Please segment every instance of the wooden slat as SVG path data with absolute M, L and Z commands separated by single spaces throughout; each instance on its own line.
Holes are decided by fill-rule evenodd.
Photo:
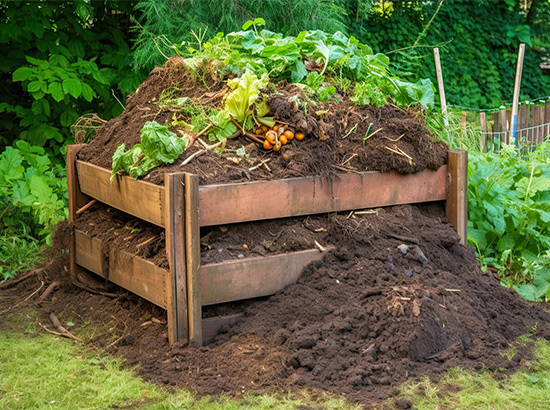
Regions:
M 200 244 L 199 207 L 199 179 L 197 175 L 186 173 L 184 176 L 184 194 L 185 206 L 184 205 L 186 268 L 187 292 L 187 302 L 189 330 L 189 341 L 194 344 L 198 345 L 202 345 L 202 326 L 201 322 L 202 318 L 201 290 L 200 271 Z
M 498 113 L 500 130 L 501 132 L 500 136 L 500 140 L 501 144 L 504 143 L 509 143 L 507 116 L 507 110 L 500 110 Z
M 124 251 L 110 250 L 108 260 L 103 259 L 100 240 L 91 237 L 82 231 L 76 229 L 75 233 L 76 253 L 76 263 L 81 266 L 138 295 L 160 307 L 166 309 L 166 298 L 165 285 L 168 272 L 150 262 Z
M 127 213 L 152 223 L 158 226 L 164 227 L 164 187 L 123 176 L 119 176 L 110 182 L 111 173 L 109 170 L 81 161 L 77 161 L 76 166 L 82 192 L 100 201 Z
M 541 142 L 543 138 L 543 131 L 542 127 L 540 127 L 543 123 L 544 119 L 544 110 L 542 106 L 534 105 L 533 108 L 533 126 L 539 126 L 539 127 L 535 128 L 534 132 L 535 134 L 535 141 L 537 144 Z
M 467 241 L 467 160 L 467 152 L 462 150 L 450 150 L 448 164 L 448 183 L 446 203 L 446 213 L 447 217 L 455 227 L 461 239 L 461 244 L 466 245 Z
M 223 326 L 229 326 L 234 324 L 245 315 L 242 313 L 237 313 L 231 315 L 214 317 L 202 319 L 202 330 L 203 344 L 207 344 L 211 342 L 219 333 L 220 328 Z
M 544 108 L 544 123 L 548 125 L 543 129 L 545 130 L 544 135 L 545 140 L 550 134 L 550 101 L 546 101 Z
M 386 206 L 442 200 L 446 197 L 445 192 L 446 166 L 436 171 L 426 170 L 412 174 L 403 175 L 395 172 L 385 173 L 343 174 L 332 177 L 309 177 L 280 180 L 205 186 L 200 187 L 200 226 L 208 226 L 239 222 L 340 211 Z
M 487 152 L 487 130 L 486 113 L 481 111 L 480 115 L 480 119 L 481 137 L 481 144 L 482 152 Z
M 90 198 L 85 195 L 81 192 L 80 185 L 76 169 L 76 157 L 79 150 L 86 144 L 79 144 L 75 145 L 67 145 L 67 176 L 69 208 L 69 220 L 71 223 L 75 221 L 76 217 L 76 211 L 90 201 Z M 76 251 L 75 246 L 75 238 L 74 229 L 71 229 L 69 241 L 69 259 L 70 275 L 77 276 L 78 267 L 75 260 Z
M 184 208 L 184 173 L 173 174 L 165 174 L 166 234 L 166 245 L 167 255 L 170 267 L 170 273 L 166 282 L 167 304 L 168 333 L 170 344 L 189 338 L 187 299 L 186 266 L 185 239 Z
M 296 281 L 299 277 L 304 267 L 314 261 L 321 260 L 326 253 L 315 249 L 264 257 L 258 257 L 205 265 L 201 266 L 201 289 L 203 306 L 269 295 L 273 294 Z
M 518 140 L 521 144 L 527 142 L 527 134 L 525 130 L 528 126 L 529 120 L 529 106 L 523 103 L 520 107 L 518 117 L 518 130 L 522 130 L 518 134 Z

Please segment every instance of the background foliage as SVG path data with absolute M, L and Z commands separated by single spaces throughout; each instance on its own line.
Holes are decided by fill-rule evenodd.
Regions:
M 550 0 L 438 0 L 434 1 L 340 0 L 272 0 L 261 2 L 252 0 L 207 2 L 196 0 L 140 0 L 124 1 L 102 0 L 48 1 L 0 0 L 0 166 L 0 227 L 3 233 L 0 245 L 0 276 L 9 276 L 20 259 L 9 259 L 13 249 L 22 250 L 21 255 L 35 253 L 36 245 L 48 240 L 51 225 L 66 216 L 64 146 L 74 141 L 68 127 L 83 114 L 96 113 L 106 121 L 122 112 L 125 96 L 136 88 L 155 64 L 162 64 L 167 56 L 201 49 L 202 44 L 220 32 L 238 31 L 246 20 L 263 17 L 269 30 L 295 35 L 304 30 L 320 29 L 330 33 L 340 31 L 347 36 L 354 36 L 375 50 L 389 55 L 399 77 L 412 82 L 428 76 L 435 83 L 432 46 L 440 46 L 448 103 L 481 108 L 494 107 L 511 100 L 518 46 L 522 42 L 527 44 L 522 87 L 522 100 L 550 94 L 550 77 L 540 70 L 541 57 L 550 55 Z M 429 121 L 443 123 L 430 114 Z

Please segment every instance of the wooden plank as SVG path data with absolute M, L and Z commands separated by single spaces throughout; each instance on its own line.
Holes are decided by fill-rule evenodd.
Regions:
M 219 333 L 220 328 L 223 326 L 229 326 L 234 324 L 245 315 L 242 313 L 237 313 L 231 315 L 214 317 L 202 319 L 202 326 L 203 344 L 207 344 L 211 342 Z
M 518 118 L 518 137 L 520 144 L 525 144 L 527 141 L 527 134 L 525 130 L 528 126 L 529 114 L 529 106 L 525 104 L 521 104 L 519 109 Z
M 79 144 L 75 145 L 67 145 L 67 176 L 68 194 L 69 220 L 72 224 L 76 218 L 76 211 L 90 201 L 90 198 L 82 193 L 76 169 L 76 157 L 79 150 L 86 144 Z M 76 276 L 78 272 L 78 267 L 75 260 L 76 251 L 75 244 L 75 238 L 74 229 L 71 229 L 69 241 L 69 263 L 70 273 L 72 276 Z
M 544 108 L 544 123 L 548 125 L 543 129 L 545 130 L 544 135 L 544 139 L 546 140 L 550 134 L 550 101 L 546 101 Z
M 439 49 L 436 46 L 433 51 L 434 51 L 434 57 L 438 87 L 440 97 L 441 111 L 443 114 L 447 114 L 447 107 L 445 94 L 443 78 L 442 73 L 440 61 Z M 445 117 L 445 121 L 449 121 Z M 447 122 L 445 125 L 448 126 Z
M 461 239 L 461 244 L 466 245 L 467 241 L 467 160 L 467 152 L 462 150 L 450 150 L 448 162 L 448 183 L 446 205 L 446 215 L 457 231 Z
M 170 273 L 166 282 L 168 328 L 169 342 L 172 343 L 189 338 L 188 325 L 186 271 L 185 238 L 184 211 L 183 207 L 184 201 L 184 173 L 165 174 L 166 234 L 166 243 L 167 255 L 170 267 Z
M 501 144 L 504 143 L 509 144 L 508 135 L 507 113 L 507 110 L 501 110 L 498 112 L 500 131 L 500 140 Z
M 442 200 L 446 198 L 445 190 L 447 166 L 445 166 L 436 171 L 426 170 L 412 174 L 403 175 L 395 172 L 385 173 L 374 172 L 359 174 L 342 174 L 331 177 L 309 177 L 269 181 L 262 181 L 234 184 L 200 186 L 199 191 L 200 226 L 208 226 L 239 222 L 340 211 Z
M 76 253 L 76 263 L 81 266 L 103 277 L 129 291 L 138 295 L 160 307 L 166 309 L 166 298 L 165 285 L 168 272 L 150 262 L 124 251 L 109 250 L 108 260 L 103 259 L 101 239 L 93 238 L 82 231 L 76 229 L 75 233 Z
M 542 142 L 543 136 L 543 132 L 542 127 L 539 127 L 543 124 L 544 120 L 544 109 L 542 106 L 534 105 L 533 108 L 533 126 L 536 127 L 534 131 L 535 135 L 535 141 L 537 144 L 541 142 Z
M 480 115 L 480 119 L 481 137 L 481 144 L 482 152 L 487 152 L 487 130 L 486 113 L 481 111 Z
M 184 206 L 186 266 L 187 296 L 187 302 L 189 330 L 189 342 L 198 345 L 202 345 L 202 326 L 201 322 L 202 318 L 201 290 L 200 271 L 200 237 L 199 214 L 199 176 L 186 173 L 184 175 L 184 194 L 185 206 Z
M 313 261 L 322 260 L 328 250 L 323 253 L 316 249 L 308 250 L 265 257 L 258 257 L 205 265 L 201 266 L 201 289 L 203 306 L 270 295 L 295 282 L 301 274 L 304 267 Z
M 110 181 L 111 173 L 109 170 L 81 161 L 77 161 L 76 166 L 82 192 L 100 201 L 127 213 L 152 223 L 160 227 L 164 227 L 164 202 L 165 198 L 164 187 L 153 184 L 143 181 L 139 181 L 126 176 L 118 176 L 112 181 Z

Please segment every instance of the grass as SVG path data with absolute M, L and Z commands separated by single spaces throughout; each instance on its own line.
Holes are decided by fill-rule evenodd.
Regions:
M 41 243 L 37 240 L 28 235 L 21 233 L 17 235 L 4 232 L 0 235 L 0 280 L 5 280 L 14 276 L 19 272 L 23 272 L 31 269 L 37 265 L 41 257 Z
M 526 368 L 500 380 L 496 380 L 489 371 L 474 372 L 457 368 L 450 370 L 443 380 L 438 383 L 426 379 L 418 383 L 407 383 L 402 388 L 403 396 L 413 401 L 416 409 L 528 409 L 533 410 L 550 408 L 550 343 L 542 339 L 536 342 L 533 351 L 536 360 L 526 364 Z
M 45 334 L 21 334 L 0 331 L 0 409 L 101 409 L 118 408 L 161 409 L 222 409 L 226 410 L 239 409 L 297 409 L 303 406 L 309 406 L 322 409 L 354 409 L 358 408 L 341 399 L 335 399 L 328 396 L 315 400 L 305 392 L 299 395 L 286 396 L 245 394 L 242 398 L 232 398 L 224 397 L 213 399 L 209 397 L 197 399 L 189 392 L 183 390 L 168 392 L 135 376 L 131 370 L 122 368 L 122 360 L 90 351 L 74 342 Z

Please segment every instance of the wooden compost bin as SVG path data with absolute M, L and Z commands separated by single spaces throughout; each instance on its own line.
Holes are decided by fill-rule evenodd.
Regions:
M 67 146 L 67 160 L 70 220 L 75 221 L 77 211 L 94 199 L 165 229 L 167 253 L 170 269 L 166 270 L 128 252 L 111 250 L 107 256 L 102 255 L 101 241 L 79 230 L 72 232 L 70 252 L 72 274 L 83 267 L 167 310 L 169 343 L 186 339 L 198 345 L 213 337 L 221 325 L 234 320 L 233 316 L 202 319 L 202 306 L 271 295 L 297 280 L 304 267 L 312 261 L 323 259 L 324 253 L 316 249 L 202 265 L 200 261 L 200 227 L 314 214 L 435 201 L 446 201 L 446 214 L 457 230 L 464 245 L 466 238 L 467 204 L 467 152 L 457 150 L 449 151 L 448 164 L 437 170 L 426 170 L 412 174 L 370 172 L 358 174 L 341 174 L 330 177 L 310 177 L 199 186 L 198 176 L 187 173 L 166 174 L 164 187 L 123 176 L 110 181 L 111 171 L 76 159 L 76 155 L 83 145 Z M 265 207 L 264 203 L 284 203 L 285 207 Z

